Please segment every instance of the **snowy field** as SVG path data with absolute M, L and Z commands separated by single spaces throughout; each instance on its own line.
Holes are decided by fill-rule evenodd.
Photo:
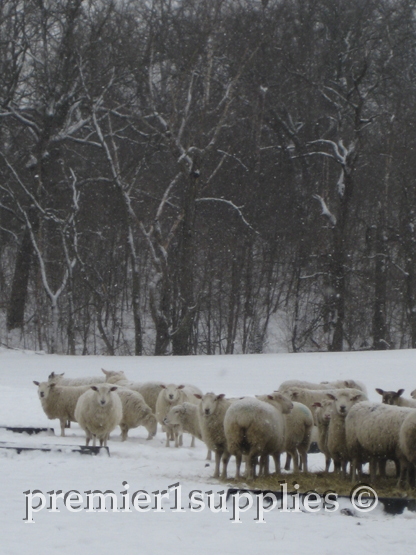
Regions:
M 145 428 L 130 430 L 127 442 L 121 443 L 118 429 L 113 433 L 108 444 L 112 455 L 84 456 L 69 452 L 17 452 L 0 449 L 1 481 L 0 554 L 5 555 L 20 555 L 28 549 L 33 555 L 112 553 L 155 555 L 170 553 L 203 555 L 217 553 L 228 555 L 277 552 L 318 554 L 384 553 L 413 554 L 415 550 L 416 514 L 406 510 L 399 516 L 388 516 L 378 508 L 371 512 L 347 516 L 338 511 L 298 512 L 282 512 L 277 509 L 264 515 L 264 523 L 256 523 L 256 507 L 240 514 L 241 523 L 232 522 L 232 501 L 225 506 L 230 511 L 214 513 L 207 507 L 197 512 L 189 507 L 189 493 L 194 490 L 200 490 L 206 503 L 210 490 L 215 494 L 235 485 L 231 482 L 222 483 L 212 478 L 214 464 L 205 461 L 206 447 L 200 442 L 191 450 L 190 436 L 184 435 L 184 447 L 166 449 L 161 431 L 149 442 Z M 84 432 L 74 423 L 64 439 L 59 436 L 59 421 L 49 421 L 43 413 L 33 380 L 44 381 L 51 371 L 64 372 L 67 377 L 99 375 L 101 367 L 110 370 L 124 370 L 129 379 L 136 381 L 192 382 L 203 390 L 235 396 L 272 392 L 285 379 L 331 380 L 345 378 L 360 379 L 367 385 L 370 401 L 381 401 L 374 388 L 391 389 L 404 388 L 407 396 L 416 386 L 416 351 L 258 355 L 175 358 L 135 357 L 67 357 L 6 350 L 0 350 L 0 426 L 54 426 L 56 436 L 28 436 L 0 430 L 0 441 L 32 447 L 47 444 L 84 445 Z M 119 510 L 126 495 L 142 490 L 150 495 L 150 510 L 140 512 L 131 505 L 131 513 L 124 510 L 102 512 L 84 509 L 89 490 L 112 491 L 117 495 Z M 42 492 L 47 502 L 44 508 L 33 514 L 34 523 L 25 522 L 28 493 L 35 490 Z M 59 498 L 56 511 L 49 510 L 50 491 L 67 493 L 75 489 L 82 498 L 80 503 L 73 502 L 71 512 Z M 323 455 L 310 455 L 310 470 L 321 470 L 324 465 Z M 180 487 L 182 511 L 174 511 L 175 493 L 169 486 L 178 483 Z M 158 501 L 156 492 L 170 491 L 169 496 Z M 229 463 L 229 476 L 235 475 L 234 459 Z M 141 494 L 141 508 L 146 508 L 145 495 Z M 40 499 L 33 497 L 30 506 L 36 506 Z

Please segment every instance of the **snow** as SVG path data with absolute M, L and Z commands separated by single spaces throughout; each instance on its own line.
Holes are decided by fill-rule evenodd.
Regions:
M 225 507 L 229 512 L 213 512 L 207 507 L 195 512 L 189 506 L 189 494 L 198 489 L 206 504 L 211 490 L 217 506 L 221 500 L 218 493 L 236 485 L 231 481 L 224 483 L 212 478 L 214 463 L 205 461 L 206 447 L 197 440 L 195 448 L 190 449 L 190 435 L 184 434 L 184 447 L 177 449 L 164 447 L 164 434 L 159 430 L 155 438 L 147 442 L 147 432 L 143 427 L 129 431 L 129 440 L 121 444 L 118 428 L 112 435 L 108 444 L 112 455 L 82 456 L 67 449 L 62 452 L 27 451 L 18 455 L 15 451 L 0 449 L 2 505 L 0 511 L 2 555 L 21 555 L 27 547 L 33 555 L 109 553 L 119 552 L 161 555 L 167 552 L 204 555 L 219 552 L 229 555 L 282 550 L 287 554 L 298 553 L 318 554 L 363 552 L 367 554 L 393 551 L 402 554 L 414 553 L 414 536 L 416 513 L 405 510 L 402 515 L 388 516 L 378 506 L 374 511 L 347 516 L 339 511 L 329 512 L 322 509 L 315 513 L 274 510 L 264 514 L 264 523 L 256 522 L 256 505 L 239 515 L 240 523 L 232 521 L 232 500 Z M 168 382 L 195 384 L 203 390 L 234 396 L 270 393 L 286 379 L 317 381 L 344 379 L 359 379 L 367 385 L 370 401 L 380 401 L 374 387 L 390 390 L 404 388 L 407 396 L 416 386 L 416 350 L 381 352 L 244 355 L 201 357 L 71 357 L 0 349 L 0 425 L 54 427 L 56 436 L 17 434 L 0 429 L 0 441 L 22 446 L 61 445 L 84 445 L 84 434 L 77 424 L 72 424 L 65 438 L 59 437 L 59 422 L 47 420 L 42 410 L 33 380 L 44 381 L 52 371 L 65 373 L 66 377 L 100 375 L 102 367 L 111 370 L 123 370 L 131 381 L 158 380 Z M 107 512 L 87 511 L 88 491 L 114 491 L 120 509 L 124 498 L 139 490 L 144 492 L 138 497 L 140 508 L 146 508 L 146 492 L 150 497 L 150 510 L 112 511 L 107 500 Z M 29 494 L 37 489 L 45 495 L 46 507 L 32 514 L 34 523 L 26 523 L 26 500 L 31 506 Z M 57 511 L 51 511 L 50 498 L 60 490 L 65 494 L 72 491 L 66 506 L 60 497 L 56 500 Z M 324 459 L 320 453 L 309 457 L 310 470 L 324 469 Z M 175 510 L 175 488 L 184 509 Z M 233 458 L 229 465 L 229 475 L 234 476 L 235 466 Z M 33 506 L 37 506 L 40 498 L 33 497 Z M 83 502 L 76 503 L 77 491 Z M 293 488 L 288 474 L 288 488 Z M 161 496 L 165 489 L 167 498 Z

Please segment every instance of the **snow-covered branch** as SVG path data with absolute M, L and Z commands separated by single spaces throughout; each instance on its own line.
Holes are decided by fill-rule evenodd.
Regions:
M 320 213 L 324 216 L 327 217 L 330 222 L 332 226 L 335 226 L 337 222 L 336 217 L 330 212 L 324 199 L 320 196 L 316 194 L 312 195 L 312 197 L 318 201 L 321 205 L 322 212 Z

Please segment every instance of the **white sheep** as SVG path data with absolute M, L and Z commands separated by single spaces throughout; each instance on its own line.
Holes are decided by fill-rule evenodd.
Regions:
M 283 393 L 289 389 L 293 388 L 293 387 L 310 390 L 317 390 L 354 388 L 363 391 L 367 396 L 367 391 L 365 385 L 361 382 L 349 379 L 347 380 L 338 380 L 331 382 L 327 382 L 329 381 L 318 383 L 310 382 L 302 380 L 289 380 L 284 382 L 279 386 L 278 391 Z
M 416 413 L 413 409 L 404 407 L 392 406 L 384 404 L 367 402 L 360 402 L 351 408 L 345 420 L 346 443 L 351 463 L 351 476 L 353 483 L 358 475 L 361 480 L 361 466 L 363 462 L 370 460 L 370 479 L 372 483 L 376 480 L 377 463 L 381 462 L 380 471 L 381 476 L 385 474 L 385 463 L 387 459 L 399 461 L 400 469 L 399 486 L 403 481 L 407 466 L 407 460 L 400 447 L 399 439 L 401 427 L 408 415 Z
M 92 437 L 93 439 L 93 446 L 96 446 L 96 440 L 99 439 L 101 446 L 106 446 L 110 434 L 122 420 L 123 414 L 122 402 L 117 392 L 117 386 L 109 384 L 99 384 L 90 387 L 78 400 L 75 410 L 75 417 L 77 422 L 86 433 L 86 445 L 88 446 Z
M 406 458 L 409 464 L 408 471 L 408 483 L 410 487 L 415 487 L 415 477 L 416 455 L 416 411 L 414 410 L 407 415 L 400 429 L 399 438 L 399 448 Z
M 333 401 L 333 410 L 330 421 L 328 432 L 328 450 L 334 463 L 334 471 L 338 473 L 342 470 L 343 477 L 345 477 L 349 456 L 346 444 L 345 425 L 345 419 L 352 406 L 359 402 L 368 400 L 362 391 L 349 388 L 337 390 L 336 394 L 327 392 L 327 397 Z
M 156 406 L 157 398 L 164 385 L 163 383 L 154 381 L 150 382 L 133 382 L 127 379 L 123 371 L 109 371 L 102 369 L 103 372 L 106 376 L 106 383 L 112 383 L 136 391 L 142 395 L 147 405 L 151 408 L 154 413 L 156 412 Z
M 125 371 L 109 371 L 102 368 L 103 369 L 101 369 L 105 376 L 105 381 L 108 383 L 117 384 L 121 381 L 128 381 L 128 380 L 124 372 Z
M 336 389 L 328 389 L 310 390 L 299 387 L 294 386 L 289 388 L 284 391 L 284 394 L 294 402 L 298 402 L 303 404 L 307 406 L 313 414 L 313 408 L 314 404 L 318 402 L 321 403 L 328 398 L 326 394 L 331 393 L 335 395 L 338 390 Z
M 105 380 L 105 378 L 101 376 L 92 377 L 72 378 L 64 378 L 64 373 L 59 374 L 55 374 L 53 371 L 48 377 L 48 383 L 55 383 L 62 386 L 74 386 L 93 385 L 99 383 L 103 383 Z
M 411 392 L 411 397 L 414 399 L 416 399 L 416 389 Z
M 121 422 L 119 423 L 122 433 L 122 441 L 127 440 L 128 430 L 140 426 L 144 426 L 148 432 L 148 440 L 152 439 L 156 434 L 157 430 L 157 420 L 151 409 L 146 403 L 142 396 L 138 392 L 118 387 L 117 392 L 122 402 L 123 414 Z
M 299 457 L 304 472 L 308 472 L 307 455 L 310 447 L 312 431 L 314 423 L 312 414 L 309 408 L 302 403 L 292 402 L 293 408 L 289 413 L 284 414 L 285 424 L 285 445 L 284 450 L 288 455 L 285 467 L 285 471 L 290 469 L 290 460 L 293 459 L 295 472 L 299 472 Z M 273 395 L 276 395 L 276 391 L 272 396 L 266 395 L 256 395 L 257 399 L 275 406 L 273 402 Z
M 416 408 L 416 399 L 408 399 L 401 397 L 405 390 L 400 388 L 397 392 L 393 391 L 385 391 L 379 388 L 376 388 L 376 392 L 382 396 L 382 404 L 394 405 L 404 407 Z
M 268 458 L 270 454 L 275 459 L 276 472 L 280 472 L 280 455 L 285 447 L 285 420 L 283 415 L 293 409 L 293 403 L 283 395 L 275 393 L 269 397 L 270 403 L 262 401 L 256 398 L 244 398 L 231 404 L 225 415 L 224 422 L 224 429 L 228 453 L 236 456 L 236 479 L 240 479 L 240 469 L 243 454 L 247 456 L 247 470 L 246 475 L 247 479 L 255 479 L 256 458 L 260 456 L 260 468 L 264 468 L 264 473 L 268 474 Z
M 176 447 L 182 444 L 182 434 L 170 427 L 164 424 L 164 420 L 170 410 L 173 406 L 187 402 L 198 404 L 195 394 L 202 395 L 201 390 L 195 386 L 187 384 L 178 385 L 172 384 L 162 385 L 162 388 L 157 398 L 155 414 L 158 422 L 162 425 L 162 429 L 166 432 L 166 447 L 169 447 L 169 443 L 172 436 L 174 437 Z
M 227 467 L 229 459 L 229 454 L 227 448 L 227 443 L 224 431 L 224 417 L 229 407 L 233 404 L 230 400 L 226 399 L 224 394 L 217 395 L 213 392 L 209 392 L 204 395 L 194 394 L 200 401 L 198 409 L 198 415 L 202 438 L 209 450 L 215 451 L 215 463 L 214 478 L 219 478 L 220 474 L 220 465 L 222 460 L 223 466 L 221 478 L 226 480 L 227 474 Z
M 328 447 L 328 434 L 330 421 L 333 409 L 333 401 L 329 399 L 322 400 L 324 401 L 314 403 L 313 408 L 314 420 L 316 424 L 318 432 L 317 439 L 318 448 L 325 456 L 326 463 L 325 470 L 328 473 L 331 461 L 331 456 Z
M 188 433 L 192 435 L 191 447 L 195 446 L 195 437 L 203 442 L 201 429 L 198 416 L 198 405 L 189 402 L 185 402 L 180 405 L 176 405 L 171 408 L 164 420 L 165 425 L 171 428 L 176 428 L 178 433 Z M 211 460 L 211 451 L 208 449 L 207 460 Z
M 88 390 L 90 386 L 63 386 L 59 385 L 54 382 L 41 382 L 35 381 L 33 382 L 38 388 L 38 395 L 45 413 L 49 419 L 59 419 L 61 428 L 61 436 L 65 437 L 65 428 L 68 422 L 76 422 L 75 411 L 75 407 L 80 396 Z

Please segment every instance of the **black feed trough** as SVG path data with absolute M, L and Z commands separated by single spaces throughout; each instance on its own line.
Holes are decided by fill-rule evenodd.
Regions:
M 5 429 L 6 431 L 10 431 L 16 433 L 25 433 L 29 435 L 34 435 L 42 433 L 46 433 L 48 435 L 55 435 L 54 428 L 29 427 L 20 427 L 4 426 L 0 426 L 0 429 Z
M 18 454 L 25 452 L 37 451 L 46 452 L 71 453 L 78 453 L 82 455 L 97 455 L 101 453 L 106 453 L 110 457 L 110 452 L 108 447 L 71 445 L 43 445 L 35 447 L 23 446 L 8 444 L 4 442 L 0 442 L 0 449 L 13 450 Z

